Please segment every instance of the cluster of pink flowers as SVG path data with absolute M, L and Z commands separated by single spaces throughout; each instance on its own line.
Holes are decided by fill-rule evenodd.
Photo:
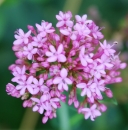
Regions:
M 15 87 L 13 84 L 9 83 L 6 86 L 6 90 L 7 94 L 17 98 L 21 98 L 23 101 L 23 107 L 32 107 L 32 110 L 38 112 L 43 115 L 42 122 L 46 123 L 49 118 L 51 119 L 56 117 L 56 109 L 61 107 L 61 101 L 66 103 L 66 99 L 69 105 L 73 104 L 78 111 L 78 113 L 82 113 L 86 119 L 90 118 L 92 121 L 103 112 L 107 109 L 106 105 L 100 102 L 104 99 L 103 94 L 104 92 L 109 99 L 113 97 L 112 91 L 106 87 L 107 84 L 118 83 L 122 81 L 119 70 L 126 68 L 126 63 L 121 63 L 118 55 L 112 47 L 116 44 L 107 44 L 107 41 L 100 42 L 101 39 L 103 39 L 103 35 L 100 31 L 101 29 L 91 20 L 87 20 L 87 15 L 83 15 L 82 17 L 78 15 L 75 16 L 75 21 L 71 20 L 72 16 L 70 11 L 64 13 L 60 11 L 56 17 L 58 21 L 56 25 L 59 31 L 59 34 L 56 33 L 54 28 L 51 23 L 46 22 L 42 20 L 41 25 L 36 23 L 36 29 L 32 26 L 28 25 L 28 32 L 25 33 L 21 28 L 16 31 L 15 38 L 16 39 L 13 43 L 13 51 L 18 59 L 14 62 L 16 63 L 11 65 L 10 64 L 9 69 L 14 76 L 11 81 L 16 83 Z M 77 100 L 80 95 L 82 97 L 82 101 Z M 63 91 L 67 91 L 68 96 L 67 98 Z

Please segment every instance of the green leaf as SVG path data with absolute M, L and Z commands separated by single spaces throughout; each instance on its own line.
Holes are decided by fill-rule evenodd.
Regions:
M 83 115 L 81 114 L 77 114 L 79 113 L 76 114 L 70 118 L 70 123 L 71 127 L 78 123 L 79 122 L 83 119 Z
M 105 94 L 101 94 L 103 95 L 103 100 L 99 100 L 100 103 L 111 104 L 118 105 L 118 104 L 117 100 L 113 97 L 112 98 L 108 98 Z

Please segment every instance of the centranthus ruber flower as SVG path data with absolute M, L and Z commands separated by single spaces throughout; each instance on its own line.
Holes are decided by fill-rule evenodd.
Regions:
M 86 14 L 82 16 L 76 15 L 74 20 L 72 19 L 72 15 L 71 11 L 65 12 L 60 11 L 56 17 L 58 21 L 56 25 L 58 30 L 57 32 L 51 23 L 42 20 L 41 25 L 36 23 L 35 27 L 28 25 L 28 30 L 26 33 L 21 29 L 16 30 L 15 39 L 13 43 L 13 50 L 17 58 L 15 63 L 9 66 L 9 69 L 14 77 L 10 80 L 16 84 L 8 83 L 6 86 L 6 91 L 8 95 L 18 98 L 21 98 L 23 101 L 23 107 L 32 107 L 32 111 L 42 114 L 42 123 L 46 123 L 50 119 L 58 117 L 56 113 L 57 109 L 61 107 L 61 102 L 65 102 L 65 104 L 68 99 L 68 105 L 74 104 L 74 106 L 78 111 L 78 113 L 82 113 L 86 119 L 90 118 L 93 122 L 96 117 L 97 117 L 107 110 L 107 105 L 100 103 L 105 101 L 105 98 L 113 98 L 113 94 L 110 88 L 106 86 L 113 83 L 118 83 L 122 81 L 120 74 L 120 69 L 123 69 L 127 66 L 126 63 L 122 63 L 119 58 L 119 54 L 112 48 L 115 44 L 109 45 L 106 40 L 103 40 L 102 28 L 99 28 L 92 20 L 88 20 Z M 100 41 L 102 39 L 103 43 Z
M 63 50 L 63 46 L 64 45 L 60 44 L 57 49 L 57 52 L 54 46 L 52 45 L 49 46 L 50 51 L 48 51 L 46 52 L 46 56 L 50 57 L 46 60 L 49 62 L 54 62 L 58 60 L 58 62 L 65 62 L 66 60 L 66 58 L 64 54 L 62 54 Z
M 101 115 L 101 112 L 100 111 L 96 109 L 96 104 L 95 104 L 93 105 L 89 108 L 84 108 L 81 110 L 84 114 L 85 115 L 85 119 L 88 119 L 90 116 L 90 118 L 93 122 L 96 117 Z
M 20 29 L 17 31 L 17 35 L 16 33 L 15 38 L 18 40 L 15 40 L 13 44 L 16 45 L 23 44 L 21 43 L 28 44 L 29 40 L 29 37 L 31 33 L 31 31 L 29 31 L 26 33 L 24 33 L 22 29 Z
M 60 72 L 60 77 L 55 77 L 54 81 L 53 79 L 53 84 L 58 84 L 58 88 L 59 90 L 63 90 L 63 89 L 67 91 L 68 91 L 68 84 L 72 84 L 72 81 L 68 78 L 67 77 L 68 73 L 66 69 L 64 67 Z

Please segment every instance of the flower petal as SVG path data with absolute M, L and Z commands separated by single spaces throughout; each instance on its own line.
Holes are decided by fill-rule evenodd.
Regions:
M 62 54 L 59 54 L 58 57 L 58 61 L 61 62 L 65 62 L 66 61 L 66 57 Z
M 50 57 L 46 60 L 49 62 L 53 62 L 57 61 L 57 56 L 54 56 L 54 55 Z
M 64 81 L 68 84 L 72 84 L 72 82 L 69 78 L 65 78 Z
M 56 51 L 55 47 L 52 45 L 50 45 L 49 48 L 52 53 L 55 53 Z
M 80 83 L 76 85 L 78 88 L 85 88 L 86 87 L 86 83 Z
M 64 68 L 60 71 L 60 75 L 62 78 L 66 78 L 68 74 L 67 70 Z
M 63 45 L 61 43 L 58 47 L 57 52 L 58 54 L 62 53 L 63 49 Z
M 55 77 L 54 81 L 53 79 L 53 84 L 60 84 L 58 83 L 62 82 L 62 78 L 60 77 Z

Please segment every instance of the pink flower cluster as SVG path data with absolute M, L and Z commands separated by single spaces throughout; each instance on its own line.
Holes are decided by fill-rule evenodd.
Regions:
M 68 105 L 74 104 L 74 106 L 78 111 L 78 113 L 82 113 L 86 119 L 90 118 L 92 121 L 103 112 L 108 108 L 103 104 L 99 101 L 104 100 L 103 95 L 104 92 L 109 99 L 113 97 L 112 91 L 105 86 L 108 84 L 117 83 L 122 81 L 119 70 L 126 68 L 126 63 L 121 63 L 118 55 L 112 47 L 116 44 L 114 42 L 113 45 L 107 44 L 107 41 L 100 42 L 101 39 L 103 39 L 103 35 L 100 31 L 101 29 L 91 20 L 87 20 L 87 15 L 83 15 L 82 17 L 78 15 L 75 16 L 75 21 L 71 20 L 72 16 L 71 12 L 69 11 L 65 13 L 60 11 L 56 17 L 58 21 L 56 25 L 59 31 L 59 34 L 56 33 L 54 28 L 51 23 L 46 22 L 42 20 L 41 25 L 36 23 L 36 29 L 32 26 L 28 25 L 28 32 L 25 33 L 21 28 L 16 31 L 15 38 L 16 39 L 13 43 L 13 50 L 15 54 L 18 59 L 8 68 L 14 76 L 11 81 L 16 83 L 15 87 L 13 84 L 9 83 L 6 86 L 6 92 L 10 95 L 17 98 L 21 98 L 23 100 L 23 107 L 32 107 L 33 111 L 36 111 L 43 115 L 42 122 L 46 123 L 49 118 L 51 119 L 56 117 L 56 110 L 61 107 L 60 101 L 65 102 L 68 100 Z M 68 96 L 67 98 L 63 91 L 67 91 Z M 78 101 L 78 97 L 82 97 L 82 101 Z

